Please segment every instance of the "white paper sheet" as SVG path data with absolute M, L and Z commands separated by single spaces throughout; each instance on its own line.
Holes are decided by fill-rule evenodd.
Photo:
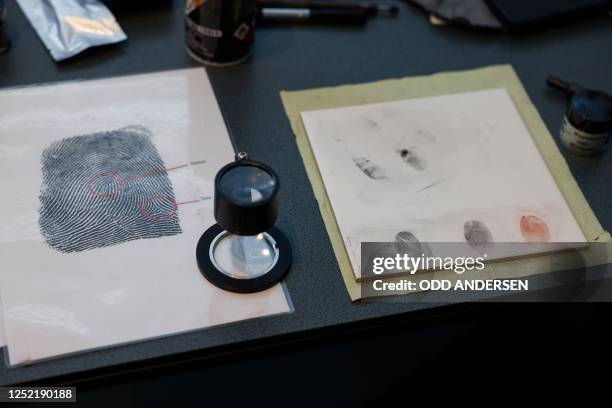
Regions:
M 360 242 L 392 242 L 408 237 L 423 242 L 522 242 L 553 242 L 585 243 L 585 238 L 548 170 L 506 90 L 490 90 L 301 113 L 302 118 L 356 277 L 360 278 Z M 512 252 L 489 257 L 495 259 L 533 254 Z M 531 251 L 527 246 L 520 246 L 522 250 Z M 534 245 L 534 251 L 543 249 Z M 514 252 L 518 247 L 509 246 Z M 547 245 L 548 251 L 555 246 Z
M 218 170 L 233 159 L 233 148 L 204 68 L 154 74 L 0 91 L 0 188 L 3 193 L 0 202 L 0 287 L 10 364 L 20 364 L 66 354 L 290 311 L 290 305 L 280 285 L 258 294 L 240 295 L 219 290 L 208 283 L 199 272 L 194 252 L 200 235 L 213 223 L 213 179 Z

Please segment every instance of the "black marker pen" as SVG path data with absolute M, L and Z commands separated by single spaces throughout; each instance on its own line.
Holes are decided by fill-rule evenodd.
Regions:
M 380 4 L 375 2 L 357 1 L 351 1 L 351 2 L 316 0 L 318 1 L 302 0 L 257 0 L 257 4 L 259 8 L 295 8 L 318 9 L 332 9 L 355 10 L 364 10 L 370 15 L 386 14 L 389 15 L 394 16 L 399 13 L 399 8 L 396 6 L 384 4 Z
M 363 24 L 367 22 L 369 15 L 368 10 L 354 9 L 344 9 L 340 8 L 336 9 L 308 8 L 272 8 L 264 7 L 259 10 L 259 16 L 262 21 L 267 22 L 321 22 L 351 24 Z

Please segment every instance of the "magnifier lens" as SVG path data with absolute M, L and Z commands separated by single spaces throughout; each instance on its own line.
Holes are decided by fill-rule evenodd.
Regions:
M 274 267 L 278 259 L 278 247 L 274 239 L 268 233 L 263 233 L 253 236 L 244 236 L 236 235 L 226 232 L 222 232 L 212 243 L 210 251 L 210 255 L 211 259 L 219 271 L 230 277 L 238 279 L 252 279 L 264 275 Z
M 256 166 L 237 166 L 224 173 L 219 182 L 220 190 L 224 196 L 233 201 L 242 204 L 248 204 L 255 203 L 266 200 L 274 194 L 276 187 L 275 179 L 266 171 Z
M 214 214 L 217 223 L 206 230 L 198 242 L 196 249 L 196 259 L 202 275 L 212 284 L 222 289 L 237 293 L 253 293 L 262 291 L 270 288 L 282 280 L 288 271 L 292 260 L 290 243 L 282 232 L 274 226 L 277 216 L 280 184 L 274 171 L 264 164 L 249 160 L 245 152 L 237 154 L 236 161 L 221 168 L 215 178 L 215 191 Z

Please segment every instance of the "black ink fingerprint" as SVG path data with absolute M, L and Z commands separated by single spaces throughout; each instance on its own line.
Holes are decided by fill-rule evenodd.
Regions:
M 374 180 L 378 180 L 382 179 L 386 177 L 384 170 L 380 167 L 372 162 L 368 159 L 364 157 L 354 157 L 353 160 L 356 166 L 366 175 Z
M 61 252 L 69 253 L 116 245 L 132 240 L 165 237 L 181 233 L 174 193 L 163 161 L 150 139 L 150 132 L 145 128 L 133 126 L 112 131 L 73 137 L 54 142 L 44 150 L 41 157 L 43 182 L 40 195 L 39 226 L 42 234 L 49 246 Z
M 420 250 L 421 246 L 421 244 L 419 240 L 411 232 L 407 231 L 401 231 L 395 235 L 395 241 L 399 243 L 403 243 L 411 246 Z
M 425 160 L 421 159 L 416 153 L 410 150 L 406 149 L 400 149 L 399 153 L 403 161 L 410 165 L 410 166 L 416 170 L 422 171 L 426 169 L 427 166 Z
M 397 252 L 403 252 L 410 256 L 418 257 L 422 255 L 428 255 L 431 251 L 428 245 L 420 242 L 416 236 L 412 233 L 408 231 L 401 231 L 395 235 L 395 242 L 400 245 Z
M 493 241 L 492 235 L 490 231 L 484 223 L 480 221 L 476 220 L 471 220 L 464 223 L 464 234 L 465 238 L 469 245 L 475 248 L 485 245 Z

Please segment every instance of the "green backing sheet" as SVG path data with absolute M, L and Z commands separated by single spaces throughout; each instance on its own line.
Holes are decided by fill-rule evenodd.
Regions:
M 297 91 L 282 91 L 281 96 L 284 106 L 297 140 L 297 144 L 310 180 L 346 286 L 352 300 L 358 300 L 361 296 L 360 285 L 355 279 L 345 246 L 325 189 L 311 146 L 300 116 L 301 112 L 431 96 L 444 95 L 487 89 L 504 88 L 508 91 L 558 186 L 589 242 L 611 242 L 610 234 L 603 229 L 593 212 L 572 175 L 566 162 L 511 65 L 499 65 L 472 70 L 381 81 L 370 83 Z M 558 253 L 488 264 L 484 271 L 466 272 L 462 277 L 470 278 L 469 273 L 486 273 L 488 278 L 520 278 L 536 274 L 569 268 L 575 258 L 570 254 Z M 587 264 L 601 263 L 596 256 L 589 256 L 588 248 L 583 250 Z M 446 275 L 437 273 L 435 278 L 446 279 L 456 278 L 451 271 Z M 401 278 L 386 278 L 388 282 Z

